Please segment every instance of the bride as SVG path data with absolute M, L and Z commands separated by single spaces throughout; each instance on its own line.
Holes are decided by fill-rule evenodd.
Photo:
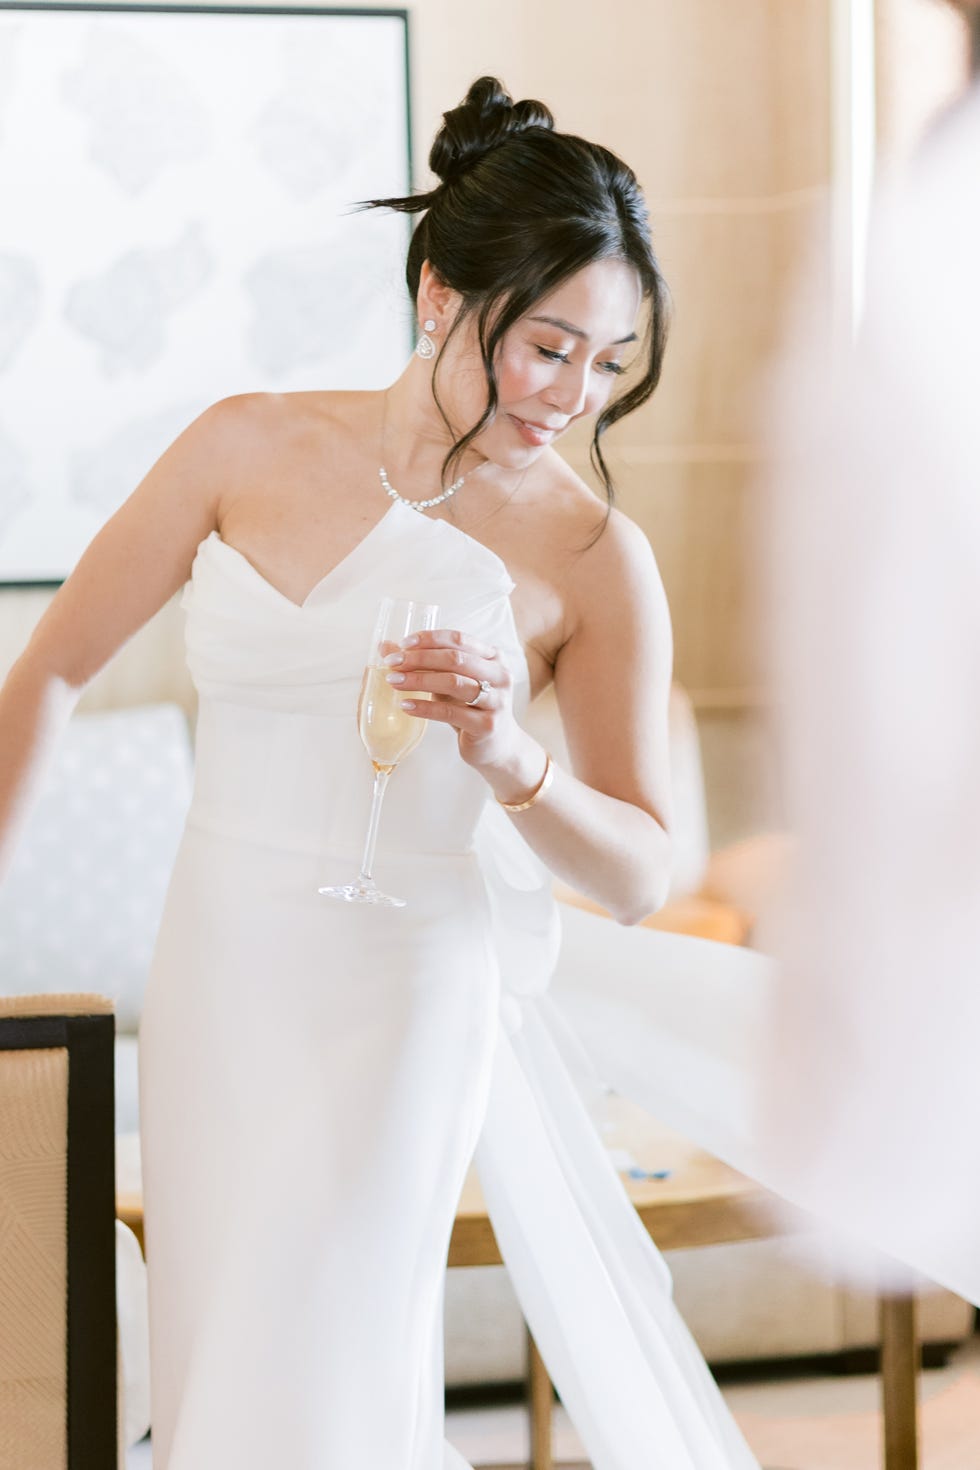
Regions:
M 405 371 L 383 391 L 250 392 L 214 402 L 178 436 L 96 537 L 56 596 L 0 694 L 3 735 L 0 860 L 10 855 L 49 747 L 87 682 L 140 626 L 182 588 L 189 666 L 199 693 L 194 795 L 164 906 L 140 1027 L 140 1118 L 150 1315 L 153 1470 L 290 1466 L 292 1470 L 430 1470 L 462 1462 L 444 1439 L 441 1306 L 448 1243 L 462 1179 L 475 1154 L 497 1237 L 528 1322 L 597 1470 L 719 1470 L 756 1465 L 671 1301 L 669 1276 L 596 1139 L 581 1097 L 588 1038 L 568 1032 L 546 994 L 559 939 L 550 883 L 555 874 L 632 926 L 664 902 L 672 854 L 667 721 L 673 642 L 664 591 L 647 537 L 622 512 L 600 503 L 555 447 L 571 424 L 594 421 L 593 460 L 611 497 L 600 434 L 646 401 L 659 383 L 668 303 L 637 178 L 609 150 L 559 130 L 542 102 L 513 102 L 496 79 L 481 76 L 443 120 L 428 161 L 441 182 L 429 193 L 365 203 L 422 214 L 409 246 L 405 278 L 422 333 Z M 408 900 L 402 910 L 329 903 L 317 888 L 350 877 L 367 820 L 370 765 L 358 743 L 354 711 L 366 640 L 383 595 L 437 602 L 440 623 L 386 659 L 387 678 L 427 735 L 395 778 L 381 822 L 377 868 Z M 554 682 L 572 768 L 561 767 L 521 723 L 528 701 Z

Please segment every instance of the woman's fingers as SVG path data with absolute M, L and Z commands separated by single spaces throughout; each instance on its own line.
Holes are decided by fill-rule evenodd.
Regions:
M 485 673 L 444 673 L 419 670 L 403 673 L 399 670 L 389 672 L 386 677 L 396 688 L 400 687 L 407 692 L 420 691 L 432 694 L 434 697 L 467 702 L 476 698 L 482 679 L 486 679 L 493 689 L 495 682 L 499 683 L 500 671 L 496 665 L 490 665 Z M 488 696 L 484 695 L 481 705 L 487 707 Z
M 455 699 L 444 699 L 437 696 L 430 699 L 413 700 L 410 696 L 401 701 L 401 707 L 409 713 L 422 718 L 450 724 L 455 728 L 480 733 L 486 733 L 486 717 L 495 713 L 494 709 L 483 706 L 468 708 Z
M 507 707 L 506 693 L 512 685 L 511 671 L 498 650 L 457 630 L 431 630 L 404 640 L 398 650 L 384 657 L 387 681 L 406 696 L 401 707 L 418 717 L 450 723 L 460 730 L 483 734 L 487 728 L 487 716 L 496 716 Z M 412 699 L 417 692 L 427 695 L 426 699 Z M 481 686 L 485 681 L 489 688 L 481 694 Z
M 511 681 L 510 670 L 495 648 L 454 630 L 438 630 L 419 635 L 419 645 L 390 652 L 383 659 L 389 682 L 406 690 L 417 689 L 434 695 L 466 702 L 476 697 L 481 681 L 486 680 L 492 687 L 509 688 Z
M 386 668 L 404 675 L 418 670 L 442 673 L 478 679 L 499 677 L 502 662 L 494 649 L 487 656 L 459 648 L 427 648 L 420 650 L 406 650 L 403 654 L 397 653 L 387 655 L 382 662 Z
M 430 630 L 411 635 L 401 642 L 401 647 L 407 656 L 433 650 L 456 656 L 467 656 L 485 659 L 493 659 L 497 653 L 496 649 L 459 630 L 445 629 L 441 630 Z

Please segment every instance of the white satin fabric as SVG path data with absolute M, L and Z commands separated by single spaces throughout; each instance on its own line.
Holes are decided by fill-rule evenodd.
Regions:
M 631 1205 L 586 1109 L 598 1075 L 642 1096 L 662 1068 L 670 1122 L 715 1109 L 696 1096 L 699 1076 L 727 1087 L 720 1109 L 732 1117 L 725 1035 L 700 1007 L 713 989 L 737 1014 L 740 970 L 753 961 L 726 948 L 652 933 L 621 930 L 612 922 L 569 911 L 565 939 L 603 927 L 630 971 L 613 977 L 560 963 L 561 995 L 549 992 L 562 938 L 547 872 L 459 753 L 451 730 L 434 724 L 391 782 L 382 817 L 375 870 L 380 883 L 409 900 L 400 911 L 331 904 L 316 888 L 355 875 L 368 816 L 372 772 L 353 719 L 367 638 L 383 594 L 438 601 L 443 625 L 464 628 L 502 649 L 514 672 L 518 715 L 528 702 L 528 673 L 508 598 L 514 584 L 499 557 L 466 533 L 397 504 L 298 607 L 214 532 L 200 544 L 186 592 L 188 663 L 200 694 L 194 795 L 164 908 L 139 1031 L 141 1137 L 150 1316 L 153 1470 L 264 1470 L 276 1463 L 298 1470 L 436 1470 L 465 1464 L 444 1438 L 442 1305 L 448 1244 L 463 1177 L 474 1154 L 494 1230 L 526 1318 L 596 1470 L 758 1470 L 672 1300 L 669 1272 Z M 672 998 L 672 965 L 687 998 Z

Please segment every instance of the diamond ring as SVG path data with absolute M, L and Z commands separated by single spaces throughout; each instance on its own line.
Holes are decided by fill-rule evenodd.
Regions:
M 491 686 L 488 680 L 484 679 L 479 681 L 479 688 L 473 699 L 465 702 L 469 707 L 478 707 L 484 695 L 490 692 Z

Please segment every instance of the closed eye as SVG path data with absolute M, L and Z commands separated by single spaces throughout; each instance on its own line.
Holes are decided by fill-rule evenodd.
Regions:
M 569 359 L 566 354 L 545 348 L 539 345 L 537 349 L 542 355 L 552 361 L 559 361 L 564 363 L 568 363 Z M 625 369 L 622 365 L 611 361 L 607 361 L 599 365 L 611 373 L 616 374 L 624 373 Z

